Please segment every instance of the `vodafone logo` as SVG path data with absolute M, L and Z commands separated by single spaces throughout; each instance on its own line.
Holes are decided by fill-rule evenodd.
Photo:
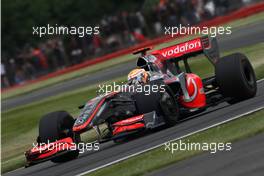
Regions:
M 196 39 L 189 41 L 176 45 L 159 50 L 157 52 L 163 56 L 164 58 L 168 59 L 178 57 L 183 55 L 187 53 L 195 52 L 201 50 L 202 50 L 202 46 L 200 38 L 199 38 L 197 39 Z

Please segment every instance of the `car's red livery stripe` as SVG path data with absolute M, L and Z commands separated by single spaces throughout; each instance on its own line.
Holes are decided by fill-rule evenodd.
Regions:
M 144 128 L 145 128 L 145 124 L 141 122 L 142 123 L 136 123 L 131 125 L 125 126 L 121 126 L 115 127 L 113 131 L 113 135 L 116 135 L 123 132 L 126 132 L 139 129 Z
M 145 115 L 140 115 L 136 116 L 123 120 L 117 122 L 112 125 L 114 126 L 121 126 L 128 125 L 141 121 L 143 121 L 143 116 Z

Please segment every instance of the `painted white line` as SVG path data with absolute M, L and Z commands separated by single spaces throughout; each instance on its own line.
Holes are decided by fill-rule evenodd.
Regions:
M 125 157 L 119 159 L 103 165 L 87 171 L 81 173 L 76 176 L 82 176 L 86 174 L 88 174 L 95 171 L 106 167 L 117 163 L 128 159 L 146 152 L 157 148 L 162 146 L 163 145 L 168 142 L 170 142 L 184 138 L 192 135 L 209 129 L 217 126 L 234 120 L 246 115 L 248 115 L 257 111 L 264 109 L 264 106 L 260 107 L 242 114 L 238 115 L 226 120 L 217 123 L 201 129 L 187 134 L 177 138 L 167 141 L 144 150 L 138 152 Z M 260 80 L 263 81 L 264 79 Z
M 264 78 L 257 80 L 257 83 L 264 81 Z

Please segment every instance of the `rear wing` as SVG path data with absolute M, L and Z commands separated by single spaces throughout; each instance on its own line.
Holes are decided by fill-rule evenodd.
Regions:
M 205 55 L 214 66 L 220 57 L 217 40 L 218 39 L 207 36 L 203 36 L 203 37 L 196 38 L 188 41 L 171 46 L 158 50 L 151 52 L 151 54 L 156 55 L 154 54 L 159 54 L 163 56 L 164 60 L 176 59 L 195 55 L 204 53 Z

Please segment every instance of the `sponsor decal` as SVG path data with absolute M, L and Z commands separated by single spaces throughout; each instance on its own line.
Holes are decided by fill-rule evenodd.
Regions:
M 192 40 L 182 43 L 169 47 L 159 50 L 153 52 L 153 54 L 157 53 L 160 54 L 166 59 L 174 58 L 179 57 L 185 54 L 194 52 L 202 50 L 202 44 L 200 38 L 198 38 L 193 40 Z
M 194 90 L 193 94 L 188 96 L 191 96 L 187 99 L 184 99 L 185 102 L 189 102 L 193 101 L 196 97 L 198 92 L 198 87 L 195 82 L 193 78 L 189 77 L 187 79 L 187 83 L 188 87 L 192 84 L 193 84 Z M 188 93 L 189 95 L 189 92 Z

